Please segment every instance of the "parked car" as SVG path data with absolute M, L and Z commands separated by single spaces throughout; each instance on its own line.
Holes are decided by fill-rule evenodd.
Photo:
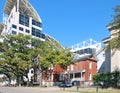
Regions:
M 62 82 L 64 83 L 59 84 L 59 87 L 72 87 L 72 83 L 66 82 Z

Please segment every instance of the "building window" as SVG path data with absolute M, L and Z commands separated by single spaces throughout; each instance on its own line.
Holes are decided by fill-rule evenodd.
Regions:
M 12 28 L 15 28 L 16 30 L 17 26 L 13 24 L 12 24 Z
M 71 68 L 72 72 L 74 69 L 74 65 L 72 63 Z
M 12 34 L 15 35 L 17 34 L 17 32 L 12 30 Z
M 89 69 L 92 69 L 92 62 L 90 62 L 89 65 Z
M 89 80 L 92 80 L 92 73 L 89 73 Z
M 62 82 L 64 79 L 64 74 L 60 74 L 59 78 Z
M 32 20 L 32 25 L 34 25 L 40 27 L 43 25 L 39 22 L 33 19 Z
M 45 39 L 45 34 L 42 33 L 42 38 Z
M 35 28 L 32 28 L 32 35 L 35 36 L 36 35 L 35 32 Z
M 74 53 L 82 54 L 86 54 L 84 53 L 89 54 L 95 54 L 96 50 L 95 52 L 95 49 L 90 48 L 86 48 L 86 49 L 79 50 Z
M 37 29 L 32 27 L 32 35 L 37 37 L 42 38 L 42 34 L 40 30 Z
M 21 31 L 25 30 L 21 27 L 19 27 L 19 30 Z
M 27 16 L 25 16 L 21 14 L 19 16 L 19 24 L 29 27 L 29 17 Z
M 30 33 L 31 32 L 27 29 L 26 28 L 26 33 Z

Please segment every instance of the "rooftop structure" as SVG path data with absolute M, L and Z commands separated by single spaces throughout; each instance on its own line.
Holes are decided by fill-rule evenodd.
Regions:
M 91 55 L 92 54 L 93 55 L 101 49 L 101 43 L 99 43 L 96 41 L 92 39 L 91 39 L 84 41 L 75 45 L 73 45 L 71 51 L 75 53 L 79 54 L 79 56 L 84 56 L 86 54 Z
M 6 3 L 4 10 L 4 14 L 5 13 L 8 15 L 10 15 L 12 10 L 15 5 L 16 7 L 16 11 L 18 12 L 19 10 L 20 13 L 33 18 L 34 19 L 40 22 L 41 22 L 41 19 L 38 14 L 32 6 L 28 1 L 29 0 L 7 0 Z

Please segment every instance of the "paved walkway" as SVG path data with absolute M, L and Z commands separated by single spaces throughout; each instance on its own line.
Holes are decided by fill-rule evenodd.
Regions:
M 48 87 L 44 88 L 43 86 L 43 88 L 39 87 L 0 87 L 0 93 L 72 93 L 74 92 L 70 92 L 64 91 L 65 90 L 58 88 L 60 87 Z M 75 93 L 77 93 L 76 91 Z

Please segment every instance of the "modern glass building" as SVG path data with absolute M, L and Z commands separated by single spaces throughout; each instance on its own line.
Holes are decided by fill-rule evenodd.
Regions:
M 0 23 L 0 32 L 2 35 L 5 34 L 12 34 L 16 35 L 18 34 L 29 35 L 33 37 L 34 39 L 34 37 L 39 38 L 39 39 L 45 41 L 43 40 L 48 40 L 54 42 L 59 42 L 57 41 L 52 37 L 42 32 L 42 21 L 40 17 L 37 12 L 28 1 L 29 0 L 6 0 L 6 3 L 4 8 L 3 19 L 3 23 Z
M 49 35 L 42 32 L 42 21 L 36 10 L 35 10 L 29 2 L 29 0 L 6 0 L 5 6 L 4 9 L 3 17 L 3 21 L 4 22 L 0 23 L 0 34 L 2 35 L 11 34 L 16 35 L 20 34 L 25 35 L 29 35 L 33 38 L 37 38 L 41 40 L 41 41 L 45 41 L 45 40 L 49 41 L 53 43 L 57 43 L 59 46 L 59 48 L 63 48 L 63 47 L 59 42 Z M 31 73 L 27 75 L 29 76 L 27 77 L 31 77 L 33 74 L 33 73 Z M 0 39 L 1 42 L 3 40 L 1 39 Z

